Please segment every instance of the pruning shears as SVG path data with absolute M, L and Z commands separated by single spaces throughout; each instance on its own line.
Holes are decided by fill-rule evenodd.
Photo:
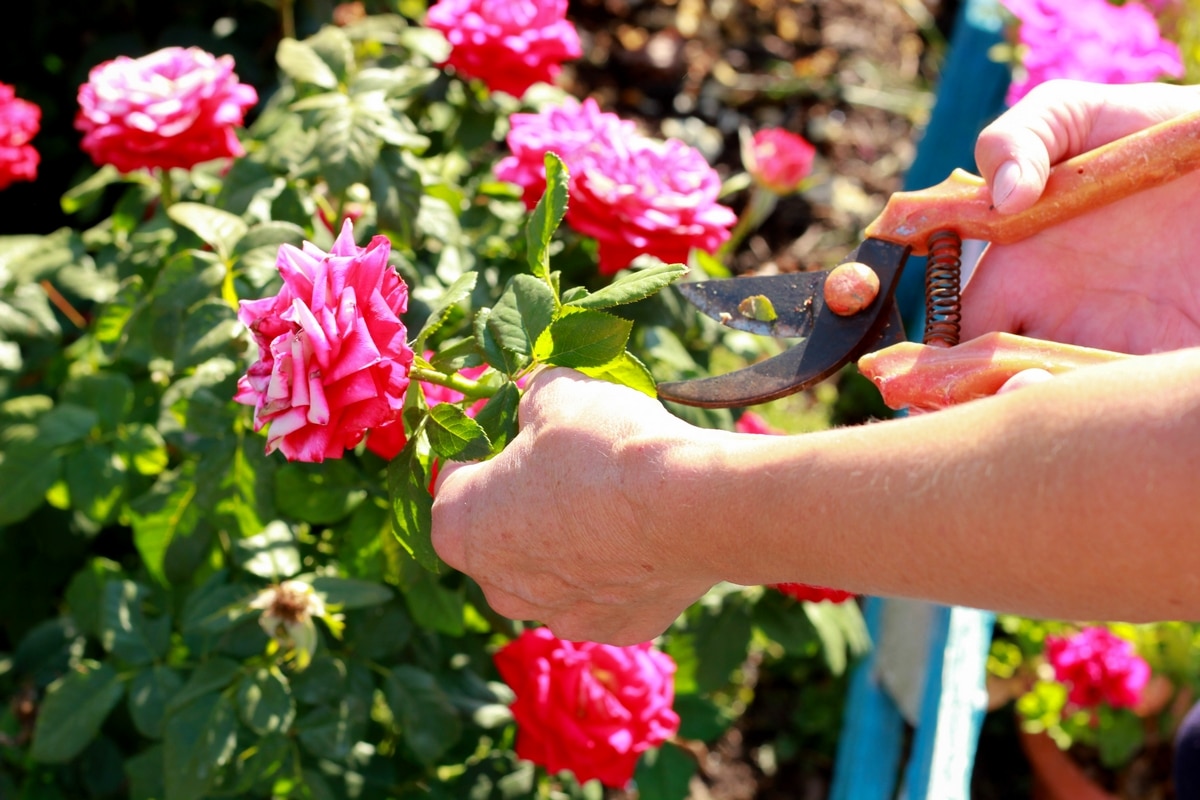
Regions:
M 944 181 L 928 189 L 892 194 L 881 214 L 866 228 L 864 241 L 837 267 L 830 270 L 679 283 L 675 287 L 700 311 L 734 329 L 772 337 L 803 339 L 785 352 L 727 374 L 658 384 L 661 399 L 702 407 L 739 407 L 767 402 L 809 388 L 865 354 L 905 340 L 903 324 L 895 300 L 896 286 L 910 256 L 928 256 L 925 280 L 926 320 L 925 343 L 952 346 L 958 342 L 961 241 L 967 238 L 1008 245 L 1097 208 L 1173 180 L 1200 167 L 1200 111 L 1160 123 L 1058 164 L 1052 169 L 1043 195 L 1033 207 L 1018 214 L 1000 215 L 993 207 L 984 179 L 958 168 Z M 855 289 L 847 295 L 843 281 L 848 278 Z

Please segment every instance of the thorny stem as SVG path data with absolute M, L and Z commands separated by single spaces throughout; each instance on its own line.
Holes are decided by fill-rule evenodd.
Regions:
M 41 280 L 39 284 L 48 297 L 52 304 L 70 320 L 72 324 L 81 329 L 87 328 L 87 319 L 77 310 L 70 303 L 48 280 Z
M 169 168 L 162 168 L 158 170 L 160 193 L 160 201 L 164 210 L 170 207 L 176 200 L 173 184 L 171 180 Z
M 281 33 L 284 38 L 294 39 L 296 34 L 294 11 L 294 4 L 293 0 L 280 0 L 279 5 Z

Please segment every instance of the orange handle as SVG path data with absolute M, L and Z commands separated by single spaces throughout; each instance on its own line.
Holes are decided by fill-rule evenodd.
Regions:
M 926 255 L 929 235 L 940 230 L 953 230 L 962 237 L 1006 244 L 1014 243 L 1048 228 L 1141 191 L 1164 184 L 1200 167 L 1200 111 L 1168 120 L 1064 161 L 1052 168 L 1045 190 L 1036 204 L 1023 212 L 1003 216 L 993 209 L 989 190 L 982 178 L 957 168 L 944 182 L 927 189 L 893 194 L 880 216 L 865 229 L 868 236 L 911 246 L 915 255 Z

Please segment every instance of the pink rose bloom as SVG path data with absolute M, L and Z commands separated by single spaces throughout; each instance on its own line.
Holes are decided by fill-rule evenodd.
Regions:
M 506 92 L 519 99 L 532 84 L 540 82 L 552 83 L 561 70 L 562 62 L 580 57 L 582 52 L 580 40 L 574 25 L 565 19 L 568 5 L 567 0 L 441 0 L 427 11 L 426 25 L 442 32 L 453 47 L 447 63 L 465 77 L 481 79 L 492 91 Z
M 785 432 L 770 425 L 762 416 L 755 412 L 751 411 L 746 411 L 735 421 L 735 431 L 742 433 L 776 435 L 783 435 Z
M 502 678 L 514 690 L 516 699 L 511 707 L 517 726 L 516 755 L 544 767 L 552 773 L 570 769 L 581 783 L 596 778 L 609 787 L 622 788 L 631 780 L 641 753 L 663 743 L 678 731 L 680 717 L 673 711 L 675 662 L 648 643 L 625 647 L 586 642 L 576 643 L 557 639 L 548 628 L 528 629 L 495 654 L 494 660 Z
M 814 146 L 800 136 L 779 128 L 771 128 L 755 132 L 749 147 L 744 150 L 742 157 L 745 168 L 757 184 L 777 195 L 787 195 L 797 191 L 811 171 L 816 151 Z
M 35 104 L 16 97 L 14 87 L 0 82 L 0 189 L 5 189 L 15 181 L 31 181 L 35 179 L 40 158 L 39 153 L 29 143 L 40 129 L 41 109 Z
M 1184 70 L 1178 46 L 1163 37 L 1153 13 L 1137 2 L 1114 5 L 1106 0 L 1074 0 L 1067 2 L 1052 0 L 1002 0 L 1003 5 L 1019 19 L 1018 39 L 1025 51 L 1022 60 L 1025 74 L 1017 78 L 1009 88 L 1007 100 L 1011 106 L 1037 85 L 1054 78 L 1067 78 L 1107 84 L 1122 84 L 1157 80 L 1165 76 L 1182 78 Z
M 1105 703 L 1114 708 L 1129 708 L 1137 705 L 1151 673 L 1148 663 L 1136 653 L 1133 643 L 1116 635 L 1105 627 L 1089 627 L 1069 637 L 1047 635 L 1045 643 L 1045 655 L 1054 670 L 1056 680 L 1067 686 L 1069 702 L 1083 708 L 1093 708 Z
M 168 47 L 137 59 L 122 56 L 92 68 L 88 81 L 79 88 L 75 127 L 85 134 L 81 145 L 97 165 L 112 164 L 124 174 L 142 168 L 187 168 L 216 158 L 241 156 L 245 152 L 234 129 L 243 124 L 245 112 L 258 101 L 255 88 L 238 82 L 231 56 L 218 57 L 197 48 Z
M 414 354 L 406 342 L 407 331 L 399 317 L 407 308 L 408 288 L 387 261 L 391 245 L 385 236 L 375 236 L 365 248 L 355 246 L 352 223 L 347 220 L 328 255 L 306 241 L 302 250 L 288 244 L 280 247 L 277 263 L 284 284 L 278 296 L 241 302 L 238 317 L 249 328 L 259 348 L 259 358 L 239 381 L 235 401 L 255 406 L 254 430 L 268 427 L 266 452 L 280 449 L 289 460 L 312 462 L 341 457 L 345 449 L 357 446 L 367 430 L 399 420 Z
M 721 179 L 699 151 L 677 140 L 659 141 L 638 134 L 633 124 L 600 110 L 591 98 L 582 103 L 572 100 L 535 114 L 513 114 L 508 141 L 513 154 L 496 165 L 497 177 L 523 186 L 526 205 L 533 208 L 545 187 L 543 156 L 550 150 L 562 158 L 569 172 L 567 223 L 576 230 L 598 240 L 600 273 L 610 275 L 624 269 L 638 255 L 649 254 L 667 262 L 684 262 L 693 246 L 713 253 L 728 237 L 737 217 L 731 209 L 718 203 Z
M 521 185 L 524 190 L 523 199 L 528 209 L 533 209 L 545 190 L 544 155 L 552 151 L 563 160 L 572 177 L 583 161 L 577 156 L 591 147 L 608 148 L 607 143 L 637 136 L 636 125 L 612 113 L 602 112 L 594 99 L 588 98 L 581 102 L 569 97 L 559 106 L 551 106 L 538 113 L 517 113 L 510 116 L 510 130 L 505 140 L 513 153 L 496 164 L 495 173 L 499 179 Z

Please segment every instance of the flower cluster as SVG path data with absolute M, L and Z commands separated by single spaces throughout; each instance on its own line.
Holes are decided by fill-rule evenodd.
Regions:
M 385 236 L 375 236 L 365 248 L 355 246 L 352 223 L 347 219 L 329 254 L 306 242 L 303 250 L 287 245 L 280 248 L 277 265 L 284 284 L 277 296 L 241 301 L 238 317 L 252 332 L 259 349 L 259 358 L 239 381 L 236 401 L 255 406 L 254 424 L 256 431 L 268 426 L 267 451 L 281 450 L 288 459 L 315 462 L 337 457 L 360 442 L 368 429 L 395 422 L 401 413 L 413 356 L 400 315 L 407 310 L 408 288 L 388 263 L 390 244 Z
M 539 113 L 512 114 L 507 141 L 513 154 L 496 165 L 496 176 L 523 187 L 526 204 L 531 206 L 544 189 L 544 154 L 551 150 L 563 160 L 569 172 L 569 204 L 565 221 L 574 229 L 597 240 L 600 273 L 613 275 L 646 253 L 666 262 L 685 262 L 692 247 L 712 253 L 729 238 L 736 216 L 732 210 L 718 202 L 721 180 L 699 151 L 677 140 L 657 140 L 636 133 L 633 124 L 600 110 L 595 101 L 567 99 L 561 105 L 548 107 Z
M 81 146 L 97 164 L 111 164 L 124 173 L 143 168 L 189 168 L 214 158 L 243 156 L 244 150 L 234 130 L 258 99 L 255 89 L 238 81 L 231 56 L 218 57 L 197 48 L 168 47 L 137 59 L 122 56 L 92 68 L 88 81 L 79 88 L 75 127 L 85 135 Z
M 519 98 L 536 82 L 552 83 L 561 70 L 562 62 L 580 57 L 582 52 L 580 40 L 574 25 L 565 18 L 568 3 L 564 0 L 441 0 L 427 12 L 426 25 L 443 33 L 453 47 L 446 63 L 464 77 L 482 80 L 492 91 L 504 92 Z
M 606 786 L 622 788 L 630 781 L 641 753 L 666 741 L 678 731 L 680 717 L 673 711 L 675 662 L 648 643 L 626 647 L 560 640 L 547 628 L 528 629 L 496 653 L 494 659 L 501 676 L 516 694 L 511 709 L 518 727 L 516 754 L 552 771 L 571 770 L 580 782 L 598 778 Z
M 1138 2 L 1114 4 L 1108 0 L 1075 0 L 1067 4 L 1050 0 L 1002 0 L 1003 5 L 1019 19 L 1018 38 L 1022 68 L 1012 82 L 1007 97 L 1009 104 L 1015 103 L 1035 86 L 1054 78 L 1066 78 L 1113 84 L 1133 83 L 1183 75 L 1184 69 L 1178 46 L 1162 36 L 1158 23 L 1152 12 Z
M 1150 665 L 1135 651 L 1133 643 L 1118 636 L 1105 627 L 1094 626 L 1086 628 L 1070 636 L 1047 636 L 1045 644 L 1046 659 L 1053 668 L 1056 679 L 1068 687 L 1068 701 L 1081 708 L 1095 708 L 1103 703 L 1114 708 L 1132 708 L 1138 704 L 1151 675 Z
M 40 129 L 41 109 L 35 104 L 16 97 L 15 88 L 11 85 L 0 83 L 0 189 L 6 188 L 16 181 L 30 181 L 35 180 L 40 159 L 38 151 L 29 143 Z

